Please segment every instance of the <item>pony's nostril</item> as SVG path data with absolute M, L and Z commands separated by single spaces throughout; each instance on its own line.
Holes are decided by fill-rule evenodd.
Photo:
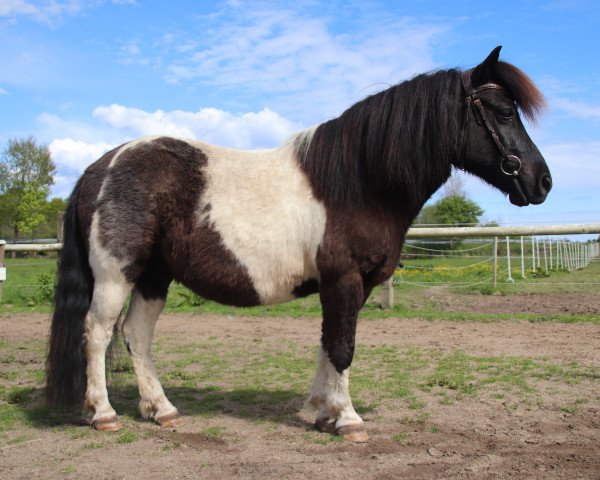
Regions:
M 540 179 L 539 185 L 542 192 L 546 193 L 546 194 L 551 190 L 552 186 L 552 180 L 549 174 L 544 174 Z

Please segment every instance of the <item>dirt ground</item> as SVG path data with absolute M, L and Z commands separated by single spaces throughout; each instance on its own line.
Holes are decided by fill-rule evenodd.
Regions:
M 5 434 L 0 451 L 0 479 L 69 478 L 122 479 L 204 478 L 209 479 L 300 479 L 304 478 L 361 479 L 600 479 L 600 376 L 593 374 L 571 386 L 538 385 L 552 390 L 551 400 L 532 408 L 513 400 L 509 391 L 501 402 L 486 395 L 467 396 L 450 405 L 431 402 L 422 421 L 406 421 L 414 416 L 405 403 L 383 402 L 378 408 L 363 415 L 371 438 L 367 444 L 332 441 L 311 430 L 312 415 L 301 410 L 292 421 L 273 418 L 245 418 L 224 412 L 215 418 L 187 415 L 183 426 L 171 431 L 148 422 L 131 420 L 126 426 L 137 433 L 137 441 L 123 445 L 110 440 L 115 434 L 96 432 L 92 435 L 99 447 L 82 448 L 90 444 L 89 427 L 72 428 L 68 435 L 47 427 Z M 443 352 L 461 351 L 469 355 L 543 359 L 561 365 L 577 364 L 597 372 L 600 365 L 600 325 L 595 323 L 461 322 L 392 319 L 359 321 L 357 343 L 370 346 L 395 346 L 402 350 L 419 349 Z M 157 335 L 187 342 L 202 341 L 213 334 L 232 341 L 260 339 L 266 342 L 291 341 L 299 345 L 317 345 L 321 323 L 316 319 L 228 317 L 165 313 L 159 321 Z M 449 296 L 444 300 L 447 311 L 536 312 L 541 314 L 569 312 L 591 314 L 600 313 L 600 296 L 593 294 L 566 294 L 507 296 Z M 48 327 L 48 317 L 40 314 L 0 316 L 0 338 L 8 343 L 45 337 Z M 216 423 L 226 434 L 214 436 L 202 432 Z M 576 410 L 560 408 L 574 398 L 584 399 Z M 16 434 L 27 434 L 26 441 L 10 442 Z

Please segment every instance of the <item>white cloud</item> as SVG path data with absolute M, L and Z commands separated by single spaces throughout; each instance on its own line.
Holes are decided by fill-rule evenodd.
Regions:
M 553 101 L 553 106 L 563 111 L 572 117 L 595 120 L 600 120 L 600 105 L 596 105 L 578 101 L 571 100 L 564 98 L 558 98 Z
M 0 95 L 7 95 L 8 93 L 8 91 L 4 89 L 1 86 L 0 89 Z
M 371 86 L 397 82 L 419 72 L 430 70 L 436 66 L 432 53 L 434 43 L 442 38 L 448 29 L 443 25 L 416 21 L 410 18 L 388 18 L 383 15 L 373 20 L 344 19 L 353 25 L 343 34 L 338 34 L 335 13 L 317 12 L 304 5 L 282 8 L 268 8 L 240 2 L 229 3 L 223 11 L 206 19 L 202 29 L 202 35 L 174 39 L 172 34 L 164 48 L 169 49 L 169 58 L 175 58 L 168 67 L 167 81 L 173 83 L 195 82 L 199 80 L 220 89 L 235 89 L 236 98 L 248 98 L 267 94 L 271 107 L 288 116 L 300 114 L 302 119 L 311 123 L 338 114 L 345 108 L 373 91 Z M 176 45 L 186 45 L 185 52 L 178 50 Z
M 264 148 L 276 146 L 285 138 L 295 131 L 299 130 L 300 126 L 291 122 L 275 112 L 267 108 L 260 111 L 237 114 L 212 108 L 206 108 L 193 112 L 179 110 L 171 111 L 157 110 L 151 113 L 140 109 L 113 104 L 109 106 L 98 106 L 93 112 L 94 117 L 103 121 L 111 127 L 133 137 L 154 134 L 161 134 L 199 139 L 207 142 L 235 148 Z
M 40 2 L 36 2 L 21 0 L 3 0 L 0 3 L 0 17 L 11 17 L 24 16 L 29 17 L 39 22 L 50 24 L 56 19 L 66 15 L 73 15 L 79 13 L 82 8 L 82 2 L 79 0 L 70 0 L 64 1 L 48 0 Z
M 22 0 L 4 0 L 0 5 L 0 16 L 23 15 L 35 15 L 39 9 L 35 6 Z
M 540 148 L 544 155 L 552 173 L 555 189 L 571 189 L 580 192 L 585 189 L 592 189 L 596 196 L 600 182 L 600 141 L 591 141 L 593 142 L 575 143 L 565 143 L 542 146 Z
M 87 143 L 69 138 L 54 139 L 48 146 L 55 162 L 60 171 L 71 171 L 80 174 L 90 164 L 99 158 L 102 154 L 111 149 L 113 145 L 101 141 L 93 143 Z
M 150 59 L 142 55 L 142 51 L 137 40 L 131 40 L 122 45 L 118 53 L 118 62 L 124 65 L 137 65 L 144 66 L 150 63 Z
M 68 120 L 54 114 L 42 113 L 36 117 L 38 128 L 37 136 L 50 142 L 58 138 L 71 138 L 75 140 L 90 143 L 94 143 L 100 140 L 113 144 L 123 141 L 127 136 L 111 128 L 107 128 L 85 120 Z

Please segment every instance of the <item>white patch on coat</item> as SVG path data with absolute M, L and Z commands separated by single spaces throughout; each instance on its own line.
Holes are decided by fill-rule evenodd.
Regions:
M 363 422 L 359 415 L 354 410 L 349 392 L 349 370 L 347 369 L 340 374 L 335 368 L 331 362 L 325 350 L 321 347 L 319 351 L 317 365 L 317 371 L 313 381 L 309 397 L 306 402 L 306 407 L 311 407 L 317 410 L 317 418 L 322 419 L 326 418 L 338 428 L 347 425 L 355 425 Z
M 246 269 L 263 304 L 268 304 L 288 301 L 294 298 L 292 291 L 305 280 L 319 278 L 316 262 L 317 251 L 325 232 L 326 212 L 324 205 L 314 198 L 308 180 L 295 159 L 293 142 L 274 150 L 244 151 L 222 148 L 194 141 L 189 143 L 205 152 L 208 165 L 202 170 L 206 180 L 205 189 L 197 207 L 197 223 L 207 222 L 219 233 L 223 244 Z
M 166 298 L 146 299 L 134 288 L 131 298 L 128 311 L 122 326 L 122 333 L 129 350 L 136 375 L 140 394 L 140 411 L 143 418 L 154 418 L 177 414 L 177 410 L 168 400 L 158 378 L 151 356 L 151 345 L 157 320 L 164 307 Z

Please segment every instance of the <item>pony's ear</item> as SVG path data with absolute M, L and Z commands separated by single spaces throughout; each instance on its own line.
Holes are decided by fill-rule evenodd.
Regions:
M 471 77 L 471 82 L 474 88 L 476 88 L 486 83 L 487 82 L 491 81 L 491 73 L 493 68 L 498 61 L 501 48 L 501 46 L 497 46 L 488 56 L 484 61 L 472 70 Z

